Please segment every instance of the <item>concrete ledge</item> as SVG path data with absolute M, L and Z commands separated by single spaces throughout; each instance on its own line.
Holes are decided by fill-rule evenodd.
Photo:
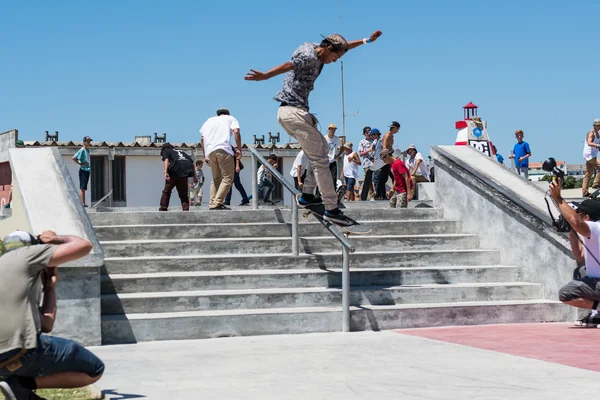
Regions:
M 464 230 L 479 234 L 482 248 L 498 248 L 502 264 L 520 266 L 522 270 L 521 277 L 524 281 L 540 283 L 544 286 L 544 298 L 551 300 L 558 300 L 558 290 L 572 278 L 572 272 L 576 265 L 570 249 L 567 234 L 556 232 L 550 225 L 551 221 L 544 200 L 544 190 L 512 173 L 490 158 L 484 156 L 468 146 L 436 146 L 431 149 L 436 169 L 436 207 L 443 208 L 445 218 L 460 218 Z
M 416 200 L 430 200 L 435 201 L 435 183 L 433 182 L 423 182 L 417 184 L 417 195 L 418 199 Z
M 55 148 L 33 148 L 31 149 L 9 149 L 9 157 L 13 174 L 13 193 L 12 216 L 0 221 L 0 235 L 5 235 L 16 229 L 25 229 L 36 235 L 48 229 L 54 230 L 58 235 L 75 235 L 86 239 L 92 243 L 93 249 L 89 255 L 81 259 L 60 266 L 60 278 L 57 290 L 58 304 L 57 320 L 53 334 L 75 340 L 85 345 L 99 345 L 101 341 L 100 308 L 100 271 L 103 264 L 104 255 L 89 218 L 79 200 L 78 191 L 70 177 L 59 151 Z

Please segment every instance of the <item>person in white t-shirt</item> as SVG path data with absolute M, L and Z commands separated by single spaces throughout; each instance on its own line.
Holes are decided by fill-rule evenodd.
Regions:
M 586 163 L 586 169 L 582 185 L 582 197 L 590 197 L 589 188 L 589 182 L 596 169 L 597 172 L 591 188 L 595 189 L 600 188 L 600 160 L 597 158 L 600 145 L 600 119 L 595 119 L 593 123 L 593 129 L 588 132 L 586 136 L 586 140 L 584 144 L 583 156 Z
M 235 139 L 238 156 L 241 157 L 242 146 L 239 123 L 237 119 L 231 116 L 229 110 L 222 108 L 217 111 L 217 116 L 209 118 L 203 125 L 200 130 L 201 138 L 201 148 L 205 158 L 205 162 L 210 166 L 212 174 L 212 180 L 210 194 L 209 209 L 213 210 L 218 209 L 229 209 L 223 202 L 233 183 L 235 170 L 234 153 L 230 141 L 232 133 Z
M 346 149 L 346 153 L 343 158 L 343 168 L 339 178 L 346 186 L 346 199 L 349 201 L 355 201 L 356 199 L 355 185 L 358 178 L 358 168 L 361 164 L 360 158 L 357 153 L 353 151 L 353 144 L 350 142 L 346 142 L 344 146 Z
M 294 179 L 295 188 L 301 192 L 302 192 L 304 180 L 306 176 L 307 170 L 310 166 L 310 163 L 303 150 L 301 150 L 297 155 L 290 171 L 290 174 Z
M 550 182 L 549 191 L 561 214 L 571 227 L 569 237 L 572 251 L 578 264 L 573 280 L 559 290 L 559 300 L 565 304 L 579 308 L 590 309 L 591 313 L 581 320 L 577 321 L 575 325 L 599 326 L 600 320 L 598 316 L 600 297 L 600 201 L 587 199 L 580 203 L 574 202 L 569 204 L 561 196 L 561 182 Z M 579 268 L 585 265 L 586 274 L 582 276 Z
M 338 170 L 337 161 L 340 156 L 345 152 L 345 149 L 340 138 L 335 135 L 338 127 L 334 124 L 329 124 L 327 134 L 324 136 L 328 146 L 329 168 L 331 175 L 334 187 L 336 186 L 337 179 L 338 175 Z M 319 188 L 317 186 L 317 196 L 320 196 Z
M 406 151 L 410 158 L 407 161 L 407 166 L 411 174 L 413 181 L 413 185 L 412 192 L 413 198 L 415 198 L 417 183 L 422 182 L 430 182 L 429 172 L 426 164 L 421 153 L 418 152 L 415 146 L 412 144 L 408 146 Z

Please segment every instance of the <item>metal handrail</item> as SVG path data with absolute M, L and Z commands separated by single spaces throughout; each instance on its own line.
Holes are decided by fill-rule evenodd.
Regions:
M 260 155 L 256 149 L 247 146 L 252 156 L 252 164 L 251 168 L 252 174 L 252 209 L 258 210 L 258 190 L 257 167 L 257 160 L 292 194 L 292 249 L 295 256 L 299 256 L 298 217 L 298 206 L 295 198 L 300 192 L 275 169 L 265 158 Z M 342 258 L 343 262 L 342 275 L 342 328 L 344 332 L 350 332 L 350 289 L 349 254 L 354 253 L 355 247 L 332 223 L 319 219 L 321 223 L 342 245 Z
M 92 209 L 94 209 L 102 202 L 107 198 L 112 195 L 113 191 L 113 189 L 111 189 L 106 195 L 101 198 L 98 202 L 91 206 Z

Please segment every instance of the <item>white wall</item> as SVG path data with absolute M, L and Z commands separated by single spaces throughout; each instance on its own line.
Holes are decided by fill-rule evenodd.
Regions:
M 73 155 L 62 155 L 63 160 L 67 168 L 73 182 L 79 194 L 79 165 L 75 163 L 72 159 Z M 91 176 L 88 185 L 88 189 L 86 192 L 86 204 L 91 207 Z
M 154 207 L 158 210 L 161 196 L 164 186 L 163 163 L 160 157 L 156 156 L 126 156 L 126 160 L 125 171 L 126 175 L 125 180 L 125 194 L 127 207 L 135 207 L 150 206 Z M 180 202 L 175 188 L 172 193 L 170 204 L 170 208 L 175 207 L 180 208 Z

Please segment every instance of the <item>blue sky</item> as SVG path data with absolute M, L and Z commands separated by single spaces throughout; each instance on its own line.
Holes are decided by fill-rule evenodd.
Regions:
M 132 141 L 135 135 L 167 132 L 169 141 L 198 142 L 198 129 L 220 106 L 227 106 L 240 121 L 244 142 L 251 142 L 253 134 L 282 131 L 276 120 L 277 104 L 271 99 L 281 86 L 283 75 L 266 82 L 247 82 L 242 79 L 250 68 L 265 71 L 288 60 L 296 47 L 306 41 L 320 41 L 320 34 L 340 32 L 340 1 L 172 1 L 109 1 L 101 2 L 66 1 L 3 2 L 0 6 L 0 55 L 0 131 L 18 128 L 22 140 L 42 140 L 44 130 L 59 130 L 61 140 L 80 140 L 85 134 L 104 141 Z M 598 44 L 600 1 L 480 1 L 444 0 L 421 1 L 389 0 L 374 2 L 343 0 L 343 33 L 348 40 L 362 39 L 378 28 L 384 33 L 378 42 L 351 51 L 344 57 L 346 108 L 346 134 L 356 144 L 365 125 L 383 129 L 394 119 L 403 125 L 395 140 L 402 148 L 413 142 L 425 155 L 431 145 L 455 143 L 454 121 L 462 119 L 462 106 L 471 101 L 480 106 L 480 114 L 488 123 L 489 134 L 501 153 L 507 157 L 515 141 L 514 130 L 522 129 L 533 151 L 532 162 L 551 156 L 580 164 L 583 141 L 595 118 L 600 118 L 600 49 Z M 323 127 L 335 122 L 341 128 L 340 64 L 326 65 L 311 96 L 311 111 L 316 113 Z

